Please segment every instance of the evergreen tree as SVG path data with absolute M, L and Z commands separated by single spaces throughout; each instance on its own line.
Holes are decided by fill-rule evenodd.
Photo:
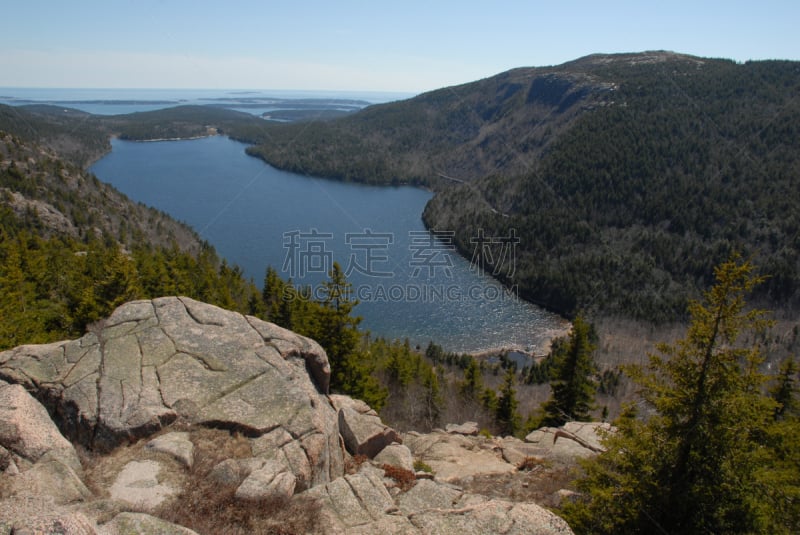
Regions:
M 442 398 L 438 375 L 433 367 L 427 366 L 421 369 L 421 379 L 423 390 L 423 417 L 429 428 L 433 428 L 439 421 L 444 402 Z
M 320 310 L 315 311 L 316 326 L 309 332 L 300 332 L 315 339 L 325 350 L 329 358 L 331 369 L 331 389 L 359 398 L 368 403 L 374 410 L 379 410 L 384 404 L 388 394 L 386 390 L 372 374 L 374 367 L 369 361 L 368 354 L 360 348 L 361 335 L 357 327 L 361 321 L 361 317 L 350 315 L 359 301 L 352 299 L 352 285 L 348 282 L 339 264 L 334 262 L 327 281 L 323 284 L 323 297 Z
M 401 390 L 405 390 L 418 374 L 419 370 L 419 356 L 411 352 L 408 340 L 401 346 L 397 344 L 391 344 L 388 350 L 388 357 L 386 367 L 386 371 L 390 382 Z
M 596 390 L 596 385 L 592 378 L 595 368 L 591 355 L 595 348 L 591 340 L 591 326 L 580 315 L 573 321 L 573 328 L 567 343 L 555 347 L 555 379 L 551 382 L 552 394 L 551 398 L 544 406 L 544 416 L 542 424 L 548 426 L 559 426 L 568 421 L 584 421 L 589 419 L 589 415 Z
M 445 356 L 444 352 L 441 346 L 435 344 L 431 341 L 428 345 L 426 349 L 425 356 L 430 360 L 432 364 L 436 365 L 443 361 Z
M 741 333 L 761 330 L 766 325 L 761 311 L 745 311 L 744 295 L 761 279 L 753 275 L 751 265 L 732 259 L 715 269 L 716 283 L 705 295 L 705 302 L 690 305 L 691 321 L 686 337 L 674 345 L 659 345 L 660 355 L 650 355 L 648 367 L 627 370 L 639 387 L 648 419 L 620 418 L 617 422 L 618 432 L 606 440 L 607 451 L 585 465 L 586 477 L 577 484 L 586 499 L 566 506 L 563 512 L 577 533 L 798 533 L 798 449 L 796 425 L 780 430 L 774 427 L 775 402 L 762 393 L 765 379 L 758 369 L 763 360 L 759 347 L 741 345 Z
M 797 381 L 798 369 L 794 357 L 791 356 L 782 363 L 777 382 L 771 393 L 773 398 L 777 404 L 775 411 L 775 418 L 780 419 L 796 415 L 798 410 L 797 389 Z
M 347 376 L 351 373 L 348 367 L 348 360 L 358 349 L 360 337 L 357 327 L 361 321 L 360 317 L 352 316 L 351 313 L 358 302 L 351 299 L 351 285 L 347 281 L 338 263 L 334 263 L 333 267 L 329 273 L 329 280 L 323 283 L 320 317 L 319 325 L 315 332 L 307 334 L 319 342 L 327 352 L 332 370 L 332 388 L 338 388 L 348 382 Z
M 141 297 L 138 274 L 135 263 L 129 255 L 120 250 L 119 246 L 113 244 L 107 252 L 108 257 L 104 259 L 103 276 L 100 280 L 96 281 L 95 292 L 98 300 L 102 305 L 101 317 L 107 315 L 120 305 L 124 303 Z
M 474 358 L 470 358 L 469 363 L 464 370 L 464 379 L 459 386 L 459 391 L 466 401 L 479 401 L 484 388 L 483 386 L 482 373 L 478 361 Z
M 266 270 L 263 286 L 262 297 L 268 319 L 279 324 L 276 319 L 279 315 L 279 309 L 283 296 L 286 283 L 280 278 L 276 270 L 270 265 Z
M 500 395 L 497 400 L 497 407 L 495 413 L 500 435 L 514 436 L 521 427 L 520 417 L 517 412 L 518 402 L 516 398 L 516 391 L 514 387 L 516 380 L 516 373 L 514 367 L 510 367 L 506 371 L 503 384 L 500 391 Z
M 480 396 L 480 401 L 483 407 L 484 408 L 491 413 L 496 415 L 496 412 L 498 408 L 498 397 L 496 392 L 491 388 L 486 387 L 483 391 Z

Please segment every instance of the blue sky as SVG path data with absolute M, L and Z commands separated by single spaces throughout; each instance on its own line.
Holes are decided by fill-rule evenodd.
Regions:
M 724 1 L 546 1 L 509 2 L 365 1 L 215 1 L 151 0 L 5 1 L 0 12 L 0 87 L 209 88 L 393 91 L 418 92 L 483 78 L 514 67 L 559 64 L 594 52 L 627 52 L 662 49 L 702 56 L 747 59 L 800 59 L 800 0 Z

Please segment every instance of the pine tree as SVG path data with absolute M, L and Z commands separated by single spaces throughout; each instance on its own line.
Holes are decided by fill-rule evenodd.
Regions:
M 516 379 L 515 367 L 511 367 L 507 369 L 497 402 L 497 406 L 495 414 L 500 435 L 514 436 L 521 427 L 520 417 L 517 411 L 518 403 L 514 386 Z
M 423 388 L 423 417 L 429 428 L 433 428 L 439 421 L 444 401 L 443 402 L 438 376 L 435 369 L 431 366 L 426 366 L 421 371 L 421 380 Z
M 357 328 L 362 318 L 351 314 L 358 301 L 352 298 L 352 285 L 348 282 L 339 264 L 334 262 L 327 281 L 323 284 L 323 297 L 320 310 L 315 310 L 315 327 L 312 332 L 300 332 L 315 339 L 325 350 L 329 358 L 331 369 L 331 389 L 359 398 L 368 403 L 374 410 L 380 410 L 384 403 L 388 394 L 386 390 L 372 374 L 374 367 L 365 351 L 360 348 L 361 335 Z
M 325 348 L 332 368 L 332 387 L 341 385 L 346 382 L 344 378 L 349 372 L 347 368 L 347 358 L 358 350 L 360 336 L 357 327 L 361 321 L 360 317 L 352 316 L 351 313 L 358 302 L 351 299 L 351 285 L 347 281 L 338 263 L 334 263 L 329 275 L 329 280 L 323 283 L 319 329 L 311 336 Z
M 796 415 L 798 410 L 797 390 L 797 381 L 798 369 L 793 356 L 791 356 L 782 363 L 779 373 L 777 383 L 771 393 L 777 405 L 775 411 L 775 419 L 781 419 Z
M 555 348 L 555 379 L 551 382 L 552 394 L 551 399 L 545 403 L 542 424 L 548 426 L 559 426 L 568 421 L 588 421 L 597 386 L 592 378 L 595 368 L 591 355 L 595 348 L 591 340 L 591 327 L 580 315 L 573 321 L 573 328 L 567 343 Z
M 425 353 L 426 357 L 430 360 L 432 364 L 436 365 L 440 363 L 444 358 L 444 352 L 441 346 L 435 344 L 431 341 L 428 345 Z
M 475 358 L 471 358 L 468 365 L 464 370 L 464 379 L 459 386 L 459 391 L 466 401 L 478 401 L 483 391 L 483 385 L 482 374 L 479 363 Z
M 405 390 L 415 377 L 418 371 L 414 365 L 419 356 L 411 353 L 410 348 L 407 341 L 403 346 L 396 343 L 392 344 L 387 348 L 388 356 L 386 366 L 386 370 L 390 384 L 397 387 L 401 390 Z
M 495 415 L 498 408 L 498 397 L 496 392 L 491 388 L 486 387 L 483 391 L 480 396 L 480 402 L 483 408 Z
M 685 338 L 674 345 L 659 345 L 660 355 L 650 355 L 648 367 L 627 369 L 640 391 L 646 420 L 628 417 L 617 420 L 618 432 L 606 440 L 607 451 L 585 465 L 586 477 L 577 484 L 587 499 L 566 506 L 563 512 L 577 533 L 797 533 L 798 480 L 797 443 L 785 440 L 786 436 L 797 436 L 797 426 L 779 433 L 774 426 L 775 402 L 762 392 L 766 378 L 758 371 L 763 359 L 759 347 L 741 345 L 742 333 L 762 330 L 766 325 L 761 311 L 745 311 L 744 297 L 761 279 L 753 275 L 751 264 L 733 259 L 716 268 L 716 283 L 705 295 L 705 302 L 690 304 L 691 322 Z M 779 456 L 778 444 L 786 449 Z
M 284 293 L 286 284 L 279 276 L 277 272 L 273 267 L 269 266 L 266 270 L 263 286 L 262 295 L 262 300 L 266 309 L 268 319 L 279 324 L 282 324 L 275 320 L 280 316 L 279 309 L 284 297 Z

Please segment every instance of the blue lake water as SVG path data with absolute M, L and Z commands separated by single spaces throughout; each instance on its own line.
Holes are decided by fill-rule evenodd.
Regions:
M 246 145 L 219 136 L 199 140 L 142 143 L 113 140 L 113 151 L 90 168 L 100 179 L 113 185 L 133 199 L 155 207 L 194 227 L 225 259 L 242 267 L 246 275 L 260 285 L 267 266 L 273 266 L 284 277 L 316 289 L 334 260 L 350 272 L 348 278 L 361 302 L 355 311 L 364 318 L 362 326 L 377 336 L 406 339 L 423 346 L 432 340 L 452 351 L 480 352 L 503 347 L 540 352 L 554 334 L 566 326 L 561 318 L 520 300 L 493 279 L 470 268 L 470 263 L 453 251 L 448 233 L 435 237 L 425 230 L 420 215 L 431 193 L 413 187 L 378 187 L 343 183 L 282 172 L 245 153 Z

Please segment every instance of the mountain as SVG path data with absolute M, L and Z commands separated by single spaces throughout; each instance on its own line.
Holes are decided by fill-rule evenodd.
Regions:
M 548 72 L 539 73 L 534 69 L 517 69 L 485 80 L 430 92 L 409 100 L 372 106 L 343 119 L 308 126 L 296 124 L 271 126 L 269 142 L 250 149 L 250 153 L 261 157 L 277 167 L 301 173 L 369 183 L 407 183 L 436 186 L 451 180 L 457 182 L 472 180 L 500 170 L 510 173 L 525 171 L 529 158 L 542 152 L 555 135 L 587 107 L 603 105 L 612 93 L 613 86 L 586 76 Z
M 521 239 L 513 256 L 495 254 L 490 270 L 528 299 L 569 316 L 580 309 L 592 314 L 608 314 L 659 322 L 684 318 L 688 298 L 697 297 L 713 278 L 713 267 L 735 253 L 752 258 L 768 278 L 757 297 L 767 306 L 791 310 L 800 305 L 800 99 L 800 62 L 780 61 L 736 62 L 661 52 L 592 56 L 553 67 L 515 69 L 483 80 L 426 93 L 409 100 L 370 107 L 347 118 L 309 125 L 281 125 L 269 127 L 269 142 L 249 150 L 274 165 L 297 172 L 347 180 L 389 184 L 409 183 L 430 186 L 436 191 L 423 216 L 429 228 L 455 232 L 456 247 L 471 258 L 480 235 L 498 242 L 515 235 Z

